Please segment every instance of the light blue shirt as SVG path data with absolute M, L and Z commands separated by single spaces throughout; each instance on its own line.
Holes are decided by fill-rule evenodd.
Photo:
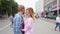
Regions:
M 13 17 L 12 14 L 9 18 L 11 22 L 13 21 Z
M 14 21 L 13 28 L 14 26 L 14 31 L 19 31 L 20 33 L 21 34 L 22 34 L 21 29 L 22 31 L 22 15 L 18 13 L 17 13 L 14 18 L 13 23 Z

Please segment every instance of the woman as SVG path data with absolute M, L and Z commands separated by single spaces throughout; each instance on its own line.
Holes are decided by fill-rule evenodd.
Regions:
M 25 25 L 24 29 L 21 30 L 26 32 L 24 33 L 26 34 L 33 34 L 33 26 L 34 22 L 33 24 L 35 17 L 34 16 L 34 12 L 32 8 L 27 8 L 26 11 L 27 20 L 25 21 Z
M 59 32 L 60 30 L 60 16 L 59 14 L 56 18 L 56 25 L 55 30 L 56 32 L 56 28 L 59 27 Z

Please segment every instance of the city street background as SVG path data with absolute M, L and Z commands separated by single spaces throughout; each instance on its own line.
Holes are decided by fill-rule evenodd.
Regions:
M 35 20 L 35 22 L 34 22 L 34 34 L 60 34 L 60 31 L 55 31 L 54 28 L 55 27 L 55 20 L 52 20 L 52 19 L 45 19 L 45 18 L 42 18 L 41 17 Z M 0 34 L 13 34 L 13 28 L 12 28 L 12 25 L 8 25 L 7 27 L 0 31 Z M 8 21 L 5 21 L 5 23 L 3 21 L 1 22 L 2 23 L 4 24 L 6 23 L 7 24 L 6 22 Z M 3 25 L 1 24 L 1 25 Z M 9 21 L 9 20 L 8 20 Z
M 24 5 L 25 7 L 25 9 L 29 7 L 32 7 L 34 10 L 34 14 L 35 12 L 34 16 L 36 17 L 34 24 L 34 34 L 60 34 L 60 32 L 57 27 L 57 31 L 55 31 L 56 22 L 55 18 L 56 20 L 56 18 L 60 13 L 60 0 L 0 0 L 0 34 L 14 34 L 13 30 L 13 26 L 9 19 L 10 14 L 12 14 L 14 16 L 18 11 L 17 7 L 20 5 Z M 26 20 L 25 16 L 24 19 Z

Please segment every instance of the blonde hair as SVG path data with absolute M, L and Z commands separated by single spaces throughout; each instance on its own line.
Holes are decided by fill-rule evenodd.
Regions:
M 33 8 L 29 8 L 25 9 L 28 10 L 30 15 L 33 19 L 34 20 L 35 19 L 34 12 Z
M 18 11 L 23 11 L 21 10 L 26 8 L 22 5 L 19 5 L 18 7 Z

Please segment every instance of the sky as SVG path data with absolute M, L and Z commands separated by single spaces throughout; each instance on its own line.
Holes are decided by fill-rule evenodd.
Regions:
M 36 1 L 39 1 L 37 0 L 14 0 L 20 5 L 24 5 L 26 7 L 24 8 L 32 7 L 34 10 L 35 12 L 35 7 Z
M 24 5 L 26 7 L 24 8 L 32 7 L 34 10 L 34 12 L 39 12 L 43 11 L 43 0 L 14 0 L 20 5 Z M 37 9 L 39 10 L 36 10 Z
M 37 12 L 41 12 L 44 11 L 43 7 L 44 7 L 43 3 L 45 2 L 42 0 L 40 0 L 36 2 L 36 8 L 37 6 L 36 10 Z

